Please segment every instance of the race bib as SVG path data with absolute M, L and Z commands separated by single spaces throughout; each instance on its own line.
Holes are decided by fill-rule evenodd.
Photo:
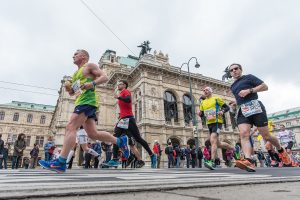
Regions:
M 129 118 L 124 118 L 120 120 L 119 121 L 117 125 L 117 127 L 124 129 L 128 129 L 129 123 Z
M 81 87 L 80 89 L 81 84 L 80 86 L 80 80 L 78 80 L 74 82 L 72 86 L 73 92 L 74 90 L 75 96 L 76 96 L 80 95 L 82 92 Z
M 206 110 L 205 113 L 206 119 L 210 121 L 212 120 L 216 120 L 216 110 L 214 109 L 209 109 L 211 110 Z
M 261 113 L 263 112 L 260 104 L 258 100 L 251 100 L 251 101 L 241 105 L 241 108 L 240 106 L 243 115 L 246 117 L 248 117 L 256 114 Z

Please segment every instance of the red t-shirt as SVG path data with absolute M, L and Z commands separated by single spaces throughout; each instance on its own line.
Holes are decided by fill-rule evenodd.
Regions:
M 130 103 L 123 102 L 125 101 L 119 99 L 118 102 L 118 103 L 120 110 L 120 118 L 123 118 L 127 116 L 133 116 L 132 109 L 132 105 L 131 101 Z M 119 97 L 124 97 L 122 98 L 129 96 L 131 97 L 131 94 L 129 90 L 125 89 L 124 89 L 120 92 Z

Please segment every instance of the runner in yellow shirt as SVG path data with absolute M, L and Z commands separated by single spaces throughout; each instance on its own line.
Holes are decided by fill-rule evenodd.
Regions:
M 205 161 L 204 163 L 205 167 L 206 167 L 212 170 L 215 169 L 216 165 L 215 164 L 215 160 L 217 156 L 217 148 L 231 149 L 234 150 L 234 147 L 233 147 L 227 143 L 219 141 L 219 137 L 220 131 L 222 127 L 223 121 L 223 114 L 228 111 L 230 109 L 226 103 L 219 97 L 213 96 L 212 93 L 213 92 L 211 87 L 205 87 L 203 91 L 206 98 L 206 99 L 201 102 L 200 107 L 200 114 L 199 112 L 200 117 L 205 116 L 210 135 L 211 149 L 211 160 Z

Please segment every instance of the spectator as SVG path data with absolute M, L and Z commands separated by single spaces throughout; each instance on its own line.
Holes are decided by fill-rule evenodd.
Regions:
M 37 161 L 39 153 L 39 145 L 35 144 L 34 145 L 34 146 L 32 150 L 30 152 L 31 159 L 30 160 L 30 168 L 33 169 L 34 169 L 37 163 Z
M 0 169 L 2 169 L 2 165 L 3 159 L 4 155 L 3 157 L 4 147 L 4 141 L 2 139 L 2 134 L 0 134 Z
M 7 144 L 5 144 L 3 150 L 2 149 L 2 154 L 0 156 L 0 169 L 3 169 L 3 167 L 2 163 L 4 162 L 4 169 L 7 169 L 7 165 L 8 153 L 8 149 Z
M 211 159 L 211 149 L 210 151 L 211 144 L 209 140 L 206 140 L 205 142 L 205 146 L 203 150 L 203 155 L 205 160 L 207 161 Z
M 178 144 L 176 144 L 174 148 L 175 151 L 174 156 L 176 163 L 176 168 L 179 168 L 180 164 L 181 149 L 180 148 Z
M 46 144 L 44 146 L 45 156 L 45 160 L 48 161 L 52 160 L 53 154 L 56 147 L 54 142 L 53 140 L 53 136 L 50 135 L 48 138 L 48 140 Z
M 160 168 L 161 155 L 162 149 L 161 151 L 161 147 L 157 139 L 156 141 L 155 139 L 153 149 L 154 154 L 156 154 L 157 161 L 156 162 L 157 166 L 156 164 L 156 168 Z
M 105 153 L 106 160 L 104 161 L 107 163 L 111 160 L 112 154 L 112 145 L 113 144 L 109 143 L 102 142 L 102 149 Z
M 191 149 L 189 144 L 185 150 L 186 162 L 187 168 L 189 168 L 191 163 Z
M 61 148 L 57 148 L 57 150 L 53 155 L 53 160 L 55 160 L 59 158 L 61 152 Z
M 173 151 L 172 143 L 170 142 L 169 142 L 167 147 L 165 149 L 165 153 L 168 157 L 168 168 L 170 168 L 174 166 L 174 162 Z
M 18 136 L 18 137 L 14 144 L 14 148 L 12 164 L 12 169 L 18 169 L 18 168 L 20 164 L 21 159 L 22 161 L 23 151 L 25 150 L 26 146 L 25 138 L 25 134 L 21 133 Z
M 202 164 L 203 154 L 201 147 L 199 146 L 197 153 L 198 165 L 199 168 L 202 168 Z
M 192 168 L 195 168 L 196 164 L 197 156 L 197 151 L 195 145 L 194 145 L 191 150 L 191 162 Z

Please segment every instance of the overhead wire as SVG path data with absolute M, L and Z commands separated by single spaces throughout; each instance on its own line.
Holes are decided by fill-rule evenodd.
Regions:
M 115 34 L 109 26 L 95 13 L 87 4 L 87 3 L 82 0 L 80 0 L 83 5 L 96 17 L 98 21 L 102 23 L 114 36 L 127 48 L 132 54 L 136 56 L 134 52 L 116 35 L 118 34 Z
M 0 87 L 0 89 L 12 90 L 17 91 L 25 92 L 39 94 L 53 96 L 58 96 L 58 94 L 52 94 L 48 93 L 38 92 L 26 90 L 12 88 L 2 87 Z

